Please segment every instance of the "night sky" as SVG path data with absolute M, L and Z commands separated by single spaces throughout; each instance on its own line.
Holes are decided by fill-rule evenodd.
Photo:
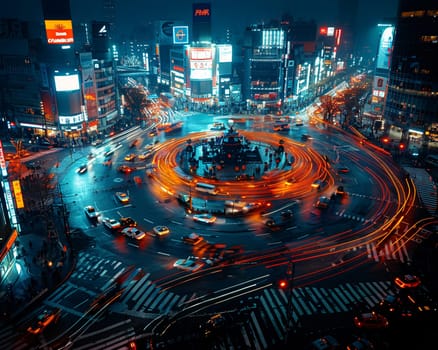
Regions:
M 315 19 L 317 23 L 331 25 L 335 24 L 338 14 L 338 7 L 337 0 L 233 0 L 194 1 L 186 0 L 114 0 L 116 4 L 116 15 L 115 20 L 117 32 L 129 35 L 137 28 L 149 22 L 156 20 L 182 20 L 191 26 L 192 20 L 191 14 L 193 2 L 210 2 L 212 9 L 212 19 L 213 35 L 222 33 L 229 27 L 236 35 L 240 35 L 249 24 L 268 22 L 272 19 L 280 19 L 283 13 L 288 13 L 296 19 Z M 395 18 L 398 4 L 398 0 L 359 0 L 357 19 L 358 28 L 363 28 L 365 32 L 378 23 L 387 22 L 391 18 Z M 0 17 L 11 17 L 26 20 L 35 19 L 42 20 L 42 12 L 39 0 L 4 0 L 0 8 Z M 73 21 L 106 20 L 103 9 L 103 0 L 70 0 Z

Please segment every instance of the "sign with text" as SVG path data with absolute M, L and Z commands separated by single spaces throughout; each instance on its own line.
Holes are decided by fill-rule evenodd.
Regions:
M 188 26 L 174 26 L 173 29 L 173 43 L 176 44 L 188 44 L 189 40 L 189 31 Z
M 45 25 L 47 40 L 48 44 L 53 44 L 64 45 L 73 44 L 74 42 L 72 24 L 72 20 L 45 20 Z

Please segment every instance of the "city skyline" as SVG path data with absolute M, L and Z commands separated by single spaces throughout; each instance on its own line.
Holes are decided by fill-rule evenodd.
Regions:
M 192 1 L 182 1 L 170 0 L 166 2 L 165 11 L 161 4 L 147 3 L 143 0 L 129 0 L 122 3 L 118 0 L 114 0 L 116 10 L 111 14 L 104 10 L 103 0 L 90 2 L 83 0 L 70 0 L 72 20 L 80 22 L 96 20 L 103 21 L 114 15 L 115 29 L 118 36 L 136 36 L 141 37 L 140 28 L 149 23 L 156 20 L 178 20 L 185 21 L 188 25 L 192 25 L 192 3 L 210 2 L 212 10 L 212 30 L 214 36 L 222 36 L 226 29 L 230 29 L 237 37 L 243 34 L 245 27 L 251 24 L 267 22 L 273 19 L 280 19 L 285 13 L 296 19 L 315 20 L 318 25 L 337 25 L 339 10 L 338 3 L 329 2 L 320 0 L 309 3 L 294 1 L 286 3 L 282 0 L 274 0 L 267 2 L 259 0 L 250 2 L 246 0 L 237 2 L 230 0 Z M 397 15 L 398 0 L 389 0 L 382 3 L 375 0 L 358 0 L 357 20 L 356 27 L 363 30 L 360 36 L 366 36 L 366 32 L 378 23 L 389 21 Z M 2 18 L 10 17 L 25 20 L 41 20 L 43 16 L 41 5 L 35 6 L 35 0 L 18 0 L 18 2 L 10 2 L 2 6 Z M 243 15 L 230 15 L 230 12 Z

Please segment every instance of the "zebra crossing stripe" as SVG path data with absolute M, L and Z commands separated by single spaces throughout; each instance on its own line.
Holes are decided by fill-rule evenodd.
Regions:
M 316 289 L 315 288 L 315 293 L 316 293 L 326 309 L 329 313 L 334 313 L 334 311 L 326 301 L 325 299 L 326 299 L 328 293 L 323 288 L 320 292 L 325 294 L 325 297 L 321 295 L 319 291 Z
M 148 308 L 148 304 L 152 301 L 153 301 L 156 296 L 160 291 L 161 290 L 154 285 L 152 283 L 147 290 L 147 292 L 140 298 L 136 304 L 133 309 L 135 310 L 139 310 L 141 306 L 142 310 L 146 310 Z M 145 302 L 149 300 L 149 303 Z
M 374 295 L 377 295 L 378 299 L 381 300 L 384 298 L 384 295 L 379 292 L 381 291 L 376 288 L 376 283 L 374 282 L 370 282 L 372 283 L 368 283 L 368 288 L 372 291 Z
M 172 299 L 168 304 L 165 310 L 163 310 L 163 313 L 168 314 L 172 309 L 177 302 L 181 297 L 180 296 L 175 294 Z
M 361 296 L 358 295 L 352 287 L 352 286 L 349 285 L 349 283 L 346 283 L 345 285 L 348 290 L 350 293 L 350 294 L 354 296 L 355 300 L 352 302 L 356 302 L 361 300 Z
M 355 299 L 351 294 L 346 288 L 344 285 L 341 285 L 340 287 L 342 292 L 344 293 L 349 301 L 348 304 L 355 303 L 356 301 Z
M 331 290 L 333 291 L 329 294 L 329 298 L 330 297 L 335 300 L 344 312 L 347 312 L 348 310 L 348 309 L 345 305 L 338 297 L 335 290 Z
M 172 292 L 167 292 L 167 294 L 163 301 L 161 303 L 158 309 L 159 309 L 160 312 L 163 313 L 163 310 L 165 307 L 173 297 L 175 294 Z
M 305 296 L 303 300 L 306 301 L 308 301 L 308 306 L 312 309 L 312 313 L 317 311 L 317 310 L 316 306 L 312 303 L 312 299 L 310 295 L 308 295 L 307 290 L 307 288 L 303 288 L 305 289 L 302 289 L 303 295 Z
M 335 286 L 334 290 L 337 294 L 342 300 L 342 302 L 346 305 L 350 304 L 350 300 L 345 296 L 340 288 L 336 287 Z
M 148 308 L 148 309 L 153 310 L 157 307 L 158 303 L 166 296 L 167 292 L 165 291 L 158 291 L 158 295 L 152 303 Z M 145 306 L 146 308 L 146 305 Z
M 242 336 L 243 336 L 244 342 L 248 349 L 251 349 L 251 341 L 250 343 L 248 335 L 244 326 L 241 326 L 240 328 Z
M 277 317 L 278 315 L 278 321 L 280 325 L 283 330 L 286 329 L 287 326 L 284 325 L 283 320 L 287 320 L 288 316 L 287 317 L 288 313 L 287 307 L 289 306 L 289 303 L 285 303 L 287 304 L 282 303 L 274 289 L 266 289 L 265 288 L 264 293 L 269 301 L 270 300 L 274 308 L 275 306 L 275 310 L 278 310 Z M 281 311 L 281 316 L 280 314 Z
M 312 302 L 314 302 L 310 304 L 313 304 L 315 309 L 319 309 L 320 301 L 315 296 L 313 292 L 314 289 L 313 288 L 305 287 L 305 289 L 307 293 L 310 297 Z M 322 314 L 323 313 L 326 313 L 326 311 L 325 309 L 321 309 Z
M 278 311 L 277 307 L 273 304 L 271 299 L 270 304 L 271 305 L 268 305 L 265 299 L 265 295 L 261 295 L 260 301 L 262 304 L 264 308 L 264 310 L 268 316 L 275 331 L 280 339 L 284 339 L 282 333 L 279 329 L 277 323 L 277 318 L 271 313 L 271 309 L 277 316 L 278 318 Z
M 373 256 L 375 261 L 378 262 L 379 260 L 379 254 L 378 254 L 376 246 L 373 243 L 372 245 L 372 250 Z
M 150 281 L 146 281 L 145 275 L 141 280 L 136 283 L 136 285 L 131 292 L 133 293 L 131 300 L 135 303 L 138 299 L 143 293 L 144 289 L 150 287 L 148 286 L 153 286 Z
M 256 333 L 253 332 L 255 337 L 257 336 L 258 340 L 262 343 L 263 348 L 266 349 L 268 344 L 267 343 L 264 337 L 264 336 L 254 312 L 251 312 L 251 314 L 252 326 L 253 324 L 256 330 Z M 254 331 L 253 328 L 252 330 Z
M 299 303 L 302 298 L 302 297 L 298 292 L 296 289 L 292 289 L 294 290 L 292 291 L 294 295 L 293 301 L 295 301 L 300 304 L 300 307 L 302 307 L 307 315 L 312 315 L 312 311 L 307 307 L 305 303 Z M 303 311 L 302 313 L 301 311 L 301 315 L 304 315 Z
M 362 291 L 367 292 L 368 296 L 370 299 L 370 300 L 374 302 L 374 304 L 370 306 L 372 306 L 378 303 L 379 301 L 373 294 L 369 289 L 367 284 L 363 283 L 364 282 L 359 282 L 360 287 L 361 285 L 361 290 L 364 290 Z
M 149 273 L 145 275 L 139 280 L 134 280 L 130 281 L 129 286 L 126 290 L 125 292 L 125 296 L 121 298 L 122 303 L 125 300 L 129 300 L 138 290 L 142 285 L 146 282 L 146 284 L 150 284 L 150 281 L 145 282 L 149 278 L 150 274 L 151 273 Z M 138 297 L 137 295 L 133 301 L 135 301 Z
M 102 290 L 104 290 L 108 289 L 121 274 L 125 271 L 125 267 L 124 267 L 116 273 L 102 288 Z

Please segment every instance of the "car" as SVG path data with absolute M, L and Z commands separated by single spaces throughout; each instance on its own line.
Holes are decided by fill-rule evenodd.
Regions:
M 116 192 L 115 195 L 118 201 L 124 204 L 129 203 L 130 199 L 129 195 L 125 192 Z
M 128 174 L 132 172 L 134 170 L 133 168 L 126 165 L 122 165 L 118 167 L 118 171 L 124 173 L 124 174 Z
M 340 196 L 341 197 L 345 195 L 345 191 L 343 186 L 338 186 L 335 192 L 336 197 L 337 196 Z
M 331 335 L 325 335 L 311 342 L 311 349 L 318 350 L 331 350 L 340 349 L 340 344 L 336 338 Z
M 153 227 L 153 231 L 156 236 L 161 237 L 168 235 L 170 232 L 169 228 L 166 226 L 162 225 L 158 225 L 158 226 Z
M 120 224 L 122 228 L 131 227 L 137 227 L 137 222 L 133 219 L 130 217 L 121 217 L 119 220 Z
M 99 139 L 94 140 L 91 144 L 93 146 L 97 146 L 102 144 L 103 142 L 103 140 Z
M 41 312 L 37 317 L 33 323 L 27 329 L 28 332 L 35 335 L 42 333 L 50 324 L 54 324 L 55 323 L 59 320 L 61 312 L 61 309 L 57 308 L 53 308 L 55 309 L 48 310 L 46 309 Z
M 338 173 L 343 173 L 345 174 L 350 172 L 349 168 L 347 167 L 340 167 L 337 169 Z
M 123 229 L 122 229 L 121 233 L 124 235 L 125 235 L 130 238 L 137 239 L 135 240 L 140 240 L 144 238 L 146 234 L 142 231 L 135 227 L 127 227 Z
M 395 277 L 394 282 L 398 287 L 403 289 L 408 288 L 414 288 L 418 287 L 421 283 L 421 282 L 420 278 L 414 275 L 410 274 L 404 274 L 406 275 Z
M 125 161 L 134 161 L 136 157 L 136 154 L 133 153 L 126 155 L 124 158 Z
M 201 269 L 205 266 L 208 265 L 212 265 L 212 261 L 208 259 L 201 259 L 197 257 L 190 256 L 185 259 L 180 259 L 176 260 L 173 266 L 178 269 L 180 269 L 186 271 L 195 272 Z
M 357 339 L 350 344 L 347 345 L 346 350 L 368 350 L 375 349 L 374 345 L 367 339 L 362 337 L 358 337 Z
M 121 224 L 118 220 L 110 218 L 104 218 L 102 221 L 105 227 L 106 227 L 111 230 L 117 230 L 121 228 Z
M 84 208 L 84 211 L 87 217 L 92 220 L 98 218 L 98 213 L 94 207 L 90 205 Z
M 32 170 L 37 170 L 41 168 L 41 165 L 39 161 L 30 161 L 25 164 L 27 168 L 27 169 Z
M 306 141 L 312 138 L 311 137 L 311 136 L 307 134 L 303 134 L 302 136 L 301 134 L 301 139 L 302 141 Z
M 320 190 L 324 183 L 323 180 L 318 179 L 314 181 L 311 185 L 311 187 L 315 189 Z
M 204 336 L 208 337 L 209 336 L 214 333 L 224 329 L 232 324 L 227 318 L 224 314 L 219 313 L 210 317 L 207 321 L 204 328 Z
M 201 214 L 197 214 L 193 215 L 193 220 L 196 222 L 204 223 L 208 224 L 212 224 L 216 221 L 217 217 L 209 213 L 203 213 Z
M 357 328 L 370 329 L 383 329 L 389 327 L 389 323 L 387 318 L 384 316 L 380 314 L 373 311 L 371 312 L 363 313 L 358 316 L 354 317 L 354 324 Z
M 211 128 L 209 129 L 212 130 L 217 130 L 217 131 L 221 130 L 225 130 L 226 128 L 225 124 L 222 122 L 214 122 Z
M 110 149 L 106 151 L 105 151 L 103 155 L 105 156 L 103 157 L 110 157 L 114 154 L 115 150 L 114 149 Z
M 329 198 L 325 196 L 321 196 L 317 201 L 315 204 L 315 207 L 318 208 L 323 209 L 328 208 L 330 202 L 330 198 Z
M 146 151 L 138 155 L 138 159 L 141 160 L 145 160 L 150 157 L 151 157 L 153 153 L 150 151 Z
M 181 238 L 183 242 L 192 245 L 197 245 L 204 241 L 204 239 L 202 236 L 195 233 L 191 233 L 188 235 L 186 235 Z
M 138 145 L 139 141 L 136 139 L 134 139 L 131 143 L 129 147 L 132 148 L 136 147 Z
M 78 175 L 79 174 L 83 174 L 87 172 L 88 168 L 86 164 L 83 164 L 85 165 L 81 165 L 77 170 Z

